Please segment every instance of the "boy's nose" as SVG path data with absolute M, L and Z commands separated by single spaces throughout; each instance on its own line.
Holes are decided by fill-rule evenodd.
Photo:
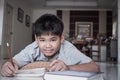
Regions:
M 49 42 L 47 42 L 46 45 L 46 47 L 51 47 L 51 43 Z

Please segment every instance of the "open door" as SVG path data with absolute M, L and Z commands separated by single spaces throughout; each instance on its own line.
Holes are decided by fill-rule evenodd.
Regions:
M 8 59 L 8 55 L 6 43 L 8 42 L 11 46 L 12 38 L 12 33 L 13 35 L 12 30 L 13 16 L 13 7 L 12 7 L 8 4 L 6 4 L 5 10 L 6 8 L 5 13 L 5 19 L 4 17 L 5 21 L 4 19 L 5 23 L 4 21 L 3 33 L 2 46 L 2 58 L 4 59 Z

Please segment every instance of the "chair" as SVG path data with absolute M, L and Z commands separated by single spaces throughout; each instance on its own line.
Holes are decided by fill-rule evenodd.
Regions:
M 83 47 L 81 51 L 86 55 L 92 58 L 92 59 L 97 58 L 97 61 L 101 61 L 101 40 L 99 36 L 98 39 L 97 38 L 95 42 L 92 38 L 85 41 L 88 43 L 85 45 L 83 45 Z M 95 53 L 96 53 L 96 54 L 95 55 Z
M 98 60 L 96 61 L 100 61 L 101 59 L 101 39 L 99 38 L 97 39 L 97 43 L 98 44 L 93 44 L 93 42 L 91 42 L 91 52 L 90 50 L 91 54 L 91 58 L 93 59 L 93 57 L 97 57 Z M 94 45 L 96 46 L 96 50 L 94 46 Z M 96 53 L 98 54 L 93 54 Z
M 92 58 L 91 52 L 91 48 L 88 47 L 89 43 L 88 42 L 85 46 L 84 44 L 81 51 L 86 55 Z

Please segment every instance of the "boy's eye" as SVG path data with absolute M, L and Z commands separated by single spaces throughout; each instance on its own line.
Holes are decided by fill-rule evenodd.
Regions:
M 56 39 L 51 39 L 51 41 L 56 41 Z
M 46 40 L 41 39 L 38 41 L 44 42 Z

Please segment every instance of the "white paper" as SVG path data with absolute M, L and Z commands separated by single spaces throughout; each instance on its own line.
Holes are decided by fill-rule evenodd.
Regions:
M 14 75 L 17 77 L 40 77 L 41 76 L 42 77 L 45 73 L 45 68 L 37 68 L 35 69 L 22 70 L 18 70 L 16 74 Z

